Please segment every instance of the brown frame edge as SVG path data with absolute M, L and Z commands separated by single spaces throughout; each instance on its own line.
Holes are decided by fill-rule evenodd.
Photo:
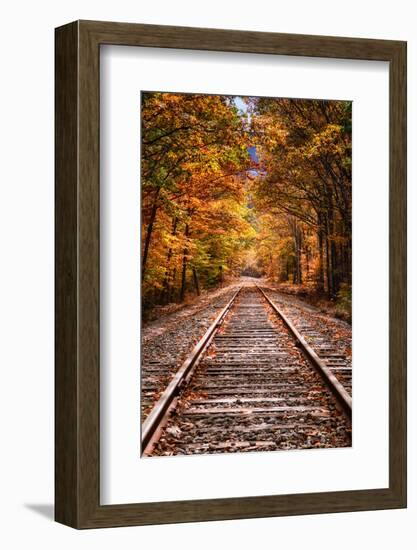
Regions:
M 55 103 L 56 119 L 55 142 L 56 243 L 55 416 L 55 521 L 77 528 L 90 528 L 280 516 L 382 509 L 406 507 L 406 63 L 406 42 L 394 41 L 252 32 L 89 21 L 77 21 L 55 29 Z M 99 496 L 99 249 L 99 50 L 101 44 L 111 44 L 235 52 L 386 61 L 390 63 L 390 283 L 389 450 L 389 488 L 353 491 L 118 505 L 100 505 Z

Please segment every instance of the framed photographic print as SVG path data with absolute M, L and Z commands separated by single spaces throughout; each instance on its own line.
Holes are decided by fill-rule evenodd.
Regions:
M 78 528 L 89 528 L 395 508 L 406 507 L 406 46 L 405 42 L 84 21 L 78 21 L 56 29 L 56 521 Z

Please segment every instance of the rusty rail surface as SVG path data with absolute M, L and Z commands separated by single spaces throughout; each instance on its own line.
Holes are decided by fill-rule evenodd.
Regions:
M 306 341 L 293 324 L 288 318 L 276 305 L 258 285 L 255 285 L 262 294 L 274 311 L 283 321 L 298 342 L 303 353 L 323 378 L 329 388 L 333 393 L 346 414 L 351 420 L 352 416 L 352 399 L 344 387 L 314 350 Z
M 142 455 L 146 456 L 150 447 L 152 447 L 165 416 L 172 407 L 175 399 L 183 385 L 188 382 L 192 374 L 204 352 L 210 344 L 213 338 L 240 291 L 242 287 L 239 287 L 230 300 L 222 310 L 196 345 L 190 354 L 178 370 L 147 417 L 142 426 L 141 435 L 142 447 L 141 445 Z

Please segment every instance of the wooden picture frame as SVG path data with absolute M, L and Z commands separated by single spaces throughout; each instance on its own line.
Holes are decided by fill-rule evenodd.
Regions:
M 87 21 L 77 21 L 56 29 L 56 364 L 55 436 L 56 440 L 56 488 L 55 521 L 77 528 L 91 528 L 246 518 L 398 508 L 406 507 L 406 42 L 253 32 Z M 115 505 L 100 505 L 99 488 L 100 403 L 99 308 L 99 66 L 100 46 L 106 44 L 282 55 L 384 61 L 389 62 L 390 106 L 389 228 L 389 488 L 317 493 Z

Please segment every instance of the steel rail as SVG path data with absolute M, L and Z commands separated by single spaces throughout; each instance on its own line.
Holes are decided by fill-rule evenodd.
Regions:
M 147 447 L 154 442 L 154 435 L 157 431 L 167 412 L 172 406 L 174 400 L 178 394 L 181 387 L 190 380 L 193 371 L 197 365 L 204 352 L 211 342 L 214 336 L 240 291 L 242 286 L 234 293 L 231 299 L 219 314 L 193 349 L 190 354 L 178 370 L 158 400 L 142 425 L 141 433 L 142 439 L 142 455 L 147 455 Z
M 255 285 L 262 294 L 274 311 L 283 321 L 298 342 L 303 353 L 319 373 L 335 396 L 347 416 L 351 421 L 352 415 L 352 399 L 344 387 L 314 350 L 306 341 L 293 324 L 286 316 L 266 294 L 258 285 Z

